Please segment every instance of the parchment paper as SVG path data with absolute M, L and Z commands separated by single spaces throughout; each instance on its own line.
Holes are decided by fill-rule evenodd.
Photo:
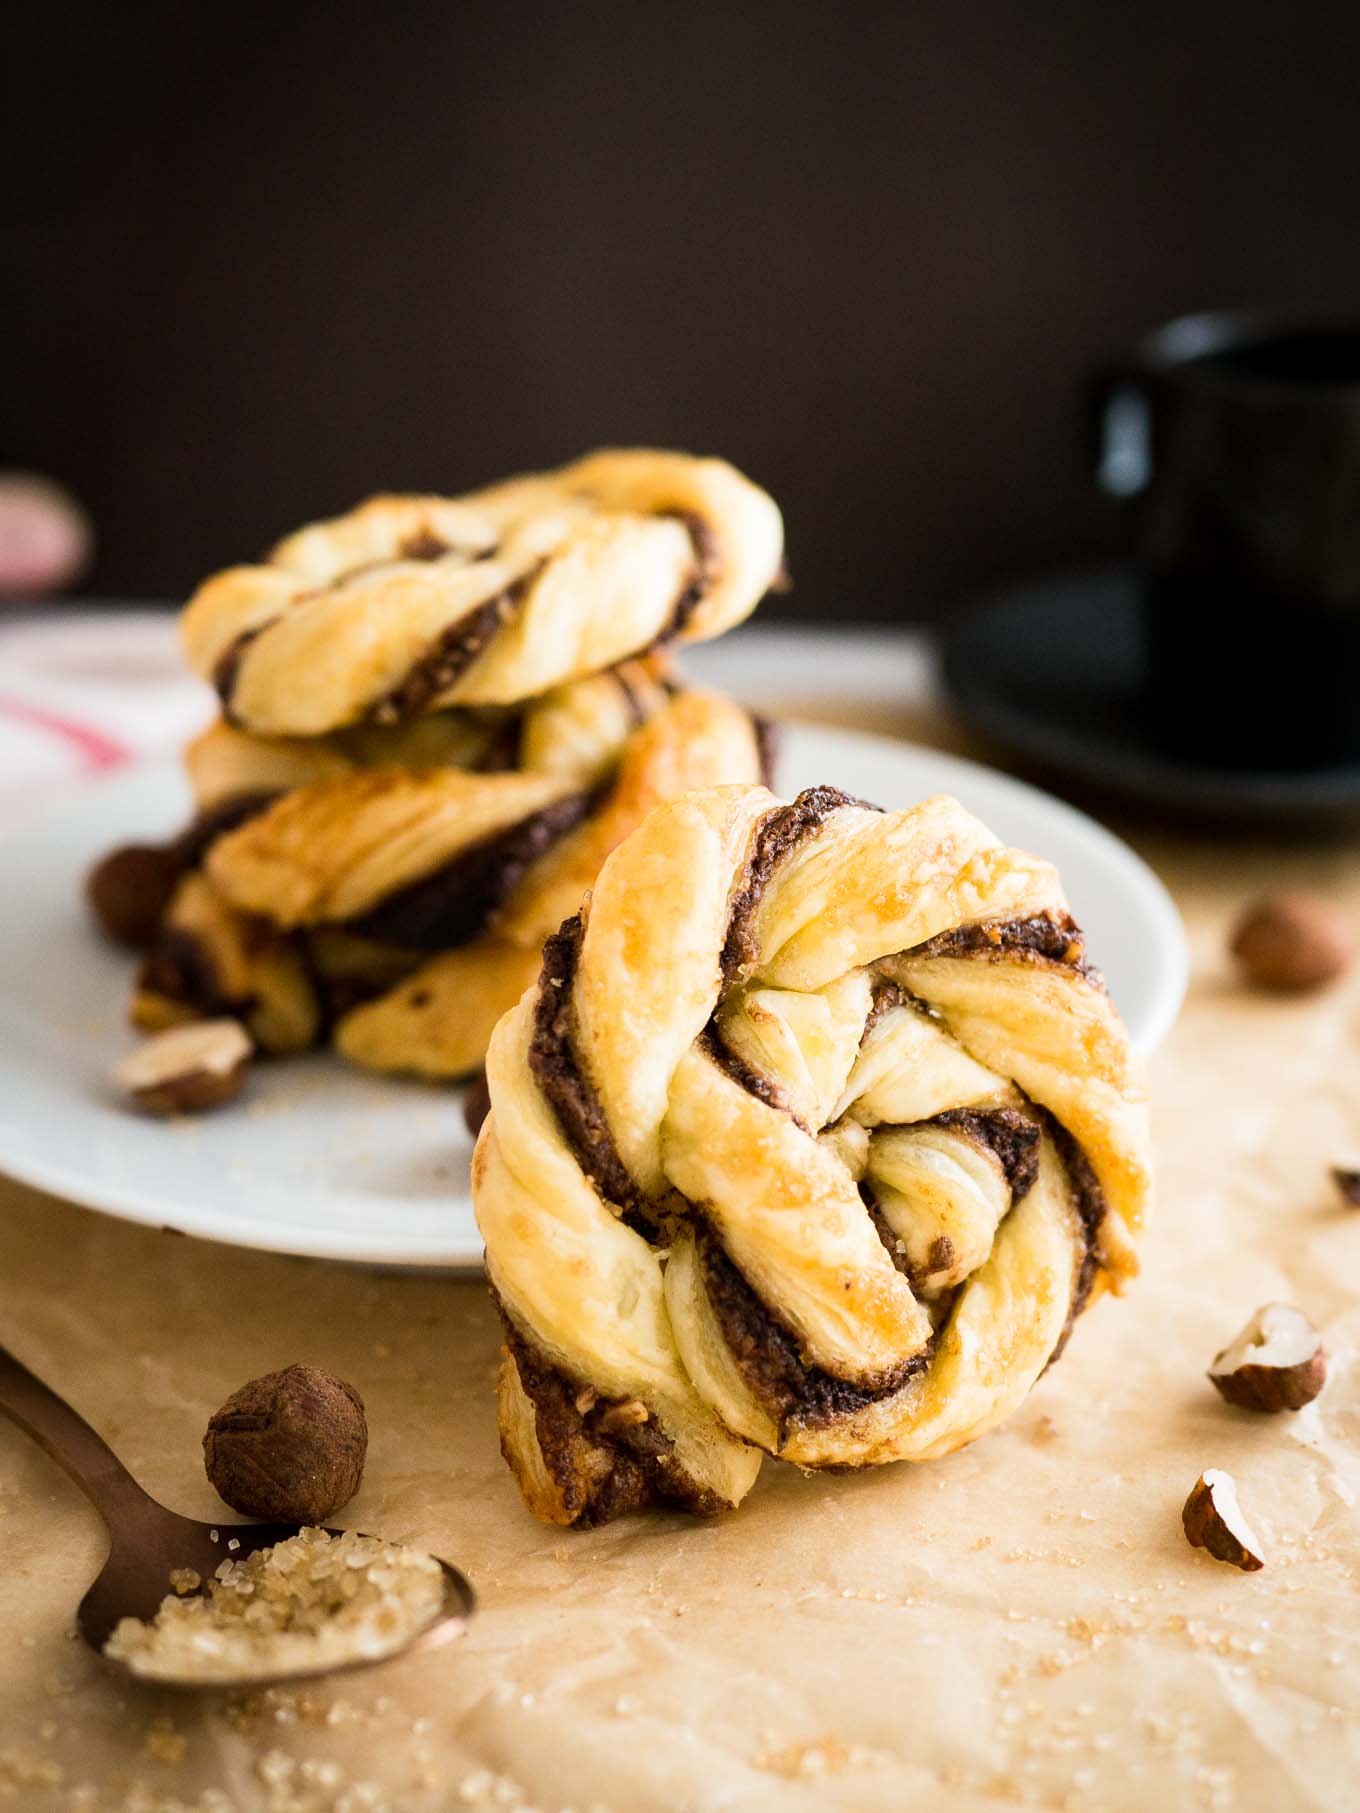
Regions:
M 253 1254 L 130 1227 L 0 1184 L 0 1338 L 88 1414 L 151 1492 L 189 1515 L 224 1515 L 202 1473 L 198 1447 L 208 1413 L 245 1378 L 301 1358 L 352 1378 L 367 1401 L 372 1438 L 366 1483 L 343 1520 L 447 1555 L 475 1579 L 483 1606 L 464 1640 L 446 1651 L 321 1686 L 226 1703 L 127 1687 L 69 1636 L 73 1609 L 105 1552 L 100 1521 L 56 1467 L 7 1424 L 0 1436 L 0 1799 L 27 1808 L 441 1809 L 468 1806 L 643 1813 L 650 1809 L 1323 1809 L 1360 1805 L 1360 1442 L 1360 1214 L 1334 1200 L 1326 1167 L 1360 1157 L 1360 973 L 1320 999 L 1281 1003 L 1239 990 L 1221 954 L 1225 924 L 1247 892 L 1287 880 L 1324 888 L 1360 912 L 1360 861 L 1338 849 L 1251 850 L 1135 834 L 1170 882 L 1192 931 L 1196 978 L 1183 1020 L 1153 1069 L 1160 1201 L 1141 1279 L 1126 1300 L 1099 1304 L 1011 1426 L 945 1462 L 847 1477 L 805 1477 L 771 1463 L 741 1511 L 715 1524 L 660 1516 L 575 1535 L 541 1528 L 523 1512 L 497 1450 L 491 1394 L 498 1335 L 480 1285 Z M 1208 1361 L 1262 1301 L 1295 1299 L 1323 1327 L 1332 1365 L 1323 1398 L 1298 1415 L 1263 1419 L 1226 1408 L 1203 1378 Z M 1248 1577 L 1186 1546 L 1179 1508 L 1208 1465 L 1228 1467 L 1268 1550 L 1265 1572 Z

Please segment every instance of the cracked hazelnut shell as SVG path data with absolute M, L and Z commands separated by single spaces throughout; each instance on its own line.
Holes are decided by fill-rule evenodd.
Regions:
M 297 1364 L 248 1382 L 230 1397 L 210 1419 L 203 1443 L 206 1475 L 224 1501 L 242 1514 L 270 1521 L 321 1525 L 353 1497 L 361 1482 L 367 1451 L 368 1432 L 362 1398 L 352 1385 L 323 1369 Z
M 1241 1511 L 1234 1481 L 1226 1471 L 1210 1468 L 1201 1474 L 1183 1507 L 1182 1520 L 1185 1535 L 1192 1546 L 1203 1548 L 1216 1559 L 1245 1571 L 1259 1571 L 1265 1564 L 1262 1545 Z
M 1234 1406 L 1261 1413 L 1297 1411 L 1317 1397 L 1326 1381 L 1326 1357 L 1318 1331 L 1296 1306 L 1272 1302 L 1257 1310 L 1233 1342 L 1215 1357 L 1207 1375 L 1222 1397 Z
M 247 1032 L 233 1019 L 217 1019 L 174 1026 L 146 1040 L 114 1068 L 113 1083 L 146 1112 L 161 1116 L 201 1113 L 225 1104 L 239 1095 L 245 1083 L 253 1047 Z

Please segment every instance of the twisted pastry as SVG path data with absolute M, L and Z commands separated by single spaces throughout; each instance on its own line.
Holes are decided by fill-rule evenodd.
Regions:
M 659 801 L 721 779 L 757 780 L 769 755 L 759 729 L 744 710 L 713 694 L 678 691 L 653 663 L 628 668 L 563 686 L 515 714 L 446 713 L 391 730 L 370 727 L 315 741 L 256 738 L 226 725 L 215 726 L 191 747 L 187 761 L 200 808 L 225 828 L 195 845 L 198 869 L 174 897 L 139 985 L 133 1019 L 150 1028 L 197 1011 L 224 1012 L 227 998 L 246 1003 L 256 1042 L 269 1051 L 298 1049 L 299 1015 L 269 1012 L 279 964 L 245 973 L 237 951 L 291 947 L 297 956 L 287 976 L 288 996 L 311 987 L 313 1037 L 329 1027 L 342 1054 L 368 1067 L 453 1077 L 480 1066 L 493 1025 L 536 975 L 542 939 L 577 905 L 607 855 Z M 505 768 L 393 766 L 390 759 L 418 753 L 430 759 L 513 762 Z M 210 940 L 201 911 L 190 924 L 185 913 L 206 897 L 214 902 Z
M 708 640 L 741 621 L 778 578 L 783 526 L 774 502 L 727 463 L 670 453 L 636 450 L 602 452 L 550 473 L 526 476 L 456 499 L 384 496 L 285 539 L 266 565 L 235 567 L 204 583 L 181 618 L 184 647 L 195 672 L 216 684 L 229 720 L 262 735 L 307 737 L 362 723 L 393 724 L 450 705 L 510 705 L 670 642 Z
M 825 787 L 783 805 L 761 787 L 720 787 L 661 805 L 605 863 L 586 906 L 546 943 L 540 981 L 496 1027 L 487 1060 L 491 1108 L 474 1157 L 474 1201 L 507 1337 L 498 1402 L 503 1448 L 530 1509 L 552 1523 L 589 1525 L 655 1502 L 707 1513 L 740 1502 L 765 1451 L 813 1469 L 946 1455 L 1007 1417 L 1062 1348 L 1074 1317 L 1096 1292 L 1128 1280 L 1150 1187 L 1145 1099 L 1124 1032 L 1049 865 L 1003 845 L 950 798 L 887 814 Z

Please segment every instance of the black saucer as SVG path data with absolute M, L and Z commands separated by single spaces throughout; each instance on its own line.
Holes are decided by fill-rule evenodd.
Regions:
M 1164 755 L 1149 741 L 1137 708 L 1140 650 L 1135 576 L 1129 569 L 1062 575 L 1006 591 L 972 609 L 945 637 L 943 669 L 946 685 L 961 715 L 979 735 L 1052 776 L 1183 816 L 1265 827 L 1360 817 L 1360 761 L 1301 771 L 1264 772 L 1189 765 Z

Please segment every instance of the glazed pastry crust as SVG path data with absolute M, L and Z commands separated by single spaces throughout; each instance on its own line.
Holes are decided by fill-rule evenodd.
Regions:
M 332 1021 L 334 1042 L 344 1056 L 369 1068 L 432 1077 L 464 1076 L 480 1066 L 493 1025 L 537 974 L 541 942 L 579 903 L 604 861 L 659 801 L 736 776 L 753 783 L 761 772 L 761 744 L 749 714 L 719 695 L 675 691 L 652 669 L 635 669 L 571 684 L 544 698 L 516 725 L 522 755 L 538 767 L 504 772 L 363 767 L 332 738 L 326 778 L 294 786 L 210 845 L 203 867 L 215 900 L 239 920 L 300 939 L 295 960 L 313 1001 L 314 1029 Z M 205 805 L 274 791 L 305 744 L 267 745 L 220 724 L 201 737 L 189 759 Z M 423 889 L 431 889 L 431 911 L 384 922 Z M 453 893 L 445 911 L 438 890 L 461 879 L 474 891 L 470 902 Z
M 642 1502 L 735 1504 L 744 1488 L 736 1457 L 761 1449 L 809 1467 L 859 1466 L 948 1454 L 1009 1415 L 1064 1344 L 1073 1318 L 1097 1290 L 1126 1284 L 1151 1188 L 1145 1098 L 1122 1025 L 1086 953 L 1051 865 L 1005 846 L 951 799 L 885 814 L 822 788 L 785 807 L 761 787 L 719 787 L 660 805 L 606 861 L 582 914 L 548 942 L 541 978 L 496 1030 L 488 1060 L 491 1105 L 474 1166 L 474 1196 L 492 1281 L 511 1332 L 500 1393 L 502 1442 L 531 1509 L 558 1522 L 592 1522 L 638 1504 L 637 1457 L 598 1406 L 630 1404 L 670 1463 L 645 1475 Z
M 782 555 L 782 522 L 772 499 L 725 462 L 651 450 L 602 451 L 551 473 L 525 476 L 458 499 L 378 497 L 342 518 L 312 526 L 278 545 L 267 565 L 230 568 L 201 586 L 180 620 L 185 651 L 196 673 L 217 685 L 230 720 L 264 737 L 314 737 L 367 720 L 391 723 L 450 706 L 508 706 L 640 655 L 661 643 L 706 640 L 742 621 L 777 577 Z

